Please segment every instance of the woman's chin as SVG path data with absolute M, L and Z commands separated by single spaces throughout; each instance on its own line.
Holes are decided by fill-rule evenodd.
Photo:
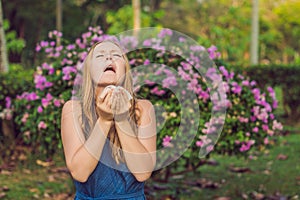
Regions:
M 98 86 L 104 86 L 113 85 L 117 85 L 117 81 L 113 80 L 100 80 L 102 81 L 98 82 Z

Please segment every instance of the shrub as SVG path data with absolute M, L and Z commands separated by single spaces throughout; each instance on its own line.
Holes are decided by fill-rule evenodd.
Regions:
M 259 77 L 258 82 L 261 88 L 265 88 L 268 86 L 276 87 L 277 86 L 281 88 L 283 93 L 283 104 L 286 115 L 291 118 L 295 121 L 300 119 L 300 87 L 298 87 L 300 84 L 299 76 L 300 78 L 300 65 L 262 65 L 260 66 L 252 66 L 245 69 L 247 75 L 253 78 Z
M 188 60 L 173 53 L 164 50 L 164 41 L 170 40 L 173 32 L 164 28 L 155 39 L 149 39 L 142 41 L 148 48 L 129 52 L 128 56 L 133 69 L 142 64 L 146 66 L 152 63 L 153 74 L 143 74 L 137 71 L 135 77 L 149 78 L 143 81 L 147 84 L 137 89 L 139 96 L 150 99 L 154 105 L 160 104 L 164 110 L 158 121 L 164 120 L 164 124 L 157 124 L 162 127 L 158 134 L 158 149 L 165 147 L 165 156 L 169 156 L 167 149 L 184 148 L 186 139 L 197 135 L 190 146 L 180 159 L 185 161 L 184 165 L 193 168 L 197 168 L 201 162 L 198 158 L 199 150 L 204 148 L 206 152 L 213 151 L 220 154 L 249 155 L 254 149 L 261 149 L 268 145 L 270 139 L 282 125 L 276 121 L 273 111 L 277 106 L 274 90 L 270 87 L 265 91 L 257 87 L 256 82 L 226 69 L 224 66 L 219 66 L 220 74 L 213 68 L 204 71 L 206 80 L 197 71 L 203 63 L 196 58 L 198 54 L 208 55 L 212 59 L 217 59 L 219 55 L 215 46 L 208 48 L 208 53 L 200 46 L 188 46 L 181 37 L 180 45 L 189 52 Z M 55 152 L 56 148 L 61 148 L 60 133 L 60 120 L 61 108 L 64 102 L 70 99 L 76 75 L 87 53 L 88 48 L 97 41 L 110 37 L 102 32 L 99 27 L 91 28 L 73 43 L 63 40 L 61 33 L 54 31 L 49 33 L 49 41 L 41 41 L 37 46 L 36 50 L 47 57 L 43 63 L 37 67 L 34 78 L 34 90 L 27 91 L 17 97 L 14 102 L 16 116 L 15 120 L 24 136 L 24 140 L 29 143 L 40 147 L 43 152 L 50 156 Z M 180 80 L 184 80 L 185 88 L 179 92 L 184 96 L 189 93 L 193 93 L 197 95 L 196 101 L 188 102 L 186 106 L 181 105 L 174 92 L 167 88 L 182 88 Z M 221 86 L 225 87 L 224 101 L 222 105 L 215 104 L 214 92 L 209 86 L 209 78 L 212 84 L 216 81 L 222 81 Z M 223 107 L 228 109 L 226 119 L 219 116 L 212 118 L 212 110 L 217 110 Z M 214 140 L 219 136 L 213 133 L 222 128 L 222 120 L 226 120 L 219 142 L 214 146 Z M 196 105 L 201 110 L 201 116 L 191 110 L 184 110 L 185 107 L 192 107 Z M 181 123 L 189 123 L 197 128 L 197 134 L 191 127 L 178 128 Z M 155 83 L 159 73 L 164 77 L 160 84 Z M 132 41 L 124 37 L 125 42 L 135 45 L 136 41 Z M 182 112 L 189 113 L 185 120 L 181 117 Z M 59 47 L 56 43 L 56 37 L 62 42 Z

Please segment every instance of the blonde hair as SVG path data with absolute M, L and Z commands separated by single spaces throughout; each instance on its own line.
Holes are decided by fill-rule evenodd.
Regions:
M 118 43 L 108 40 L 95 43 L 90 49 L 84 63 L 83 67 L 83 71 L 82 84 L 80 90 L 81 97 L 82 115 L 81 122 L 82 120 L 82 127 L 84 134 L 86 140 L 88 138 L 97 120 L 97 116 L 95 106 L 95 89 L 97 86 L 97 84 L 93 82 L 90 71 L 91 61 L 92 56 L 94 50 L 96 46 L 104 42 L 110 42 L 118 47 L 124 52 Z M 131 107 L 129 111 L 129 118 L 132 129 L 137 137 L 137 126 L 139 119 L 139 110 L 136 105 L 136 97 L 133 91 L 133 84 L 132 77 L 130 71 L 130 65 L 127 56 L 123 53 L 122 56 L 125 61 L 125 78 L 122 85 L 131 95 L 133 97 L 130 102 L 131 103 Z M 124 162 L 124 156 L 121 150 L 122 149 L 120 141 L 115 129 L 114 122 L 109 131 L 108 136 L 111 145 L 112 151 L 112 155 L 117 164 L 121 161 Z

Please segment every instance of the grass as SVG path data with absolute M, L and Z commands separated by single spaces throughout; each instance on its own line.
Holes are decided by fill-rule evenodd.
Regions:
M 289 134 L 291 135 L 278 137 L 279 143 L 270 150 L 251 160 L 227 156 L 212 155 L 211 159 L 217 161 L 218 165 L 214 166 L 210 165 L 203 165 L 196 173 L 188 173 L 183 176 L 178 176 L 172 177 L 168 183 L 159 183 L 152 180 L 147 181 L 146 185 L 148 189 L 148 199 L 196 199 L 215 199 L 219 197 L 229 197 L 232 199 L 243 199 L 242 197 L 250 199 L 254 199 L 253 195 L 260 194 L 266 197 L 276 194 L 291 199 L 299 199 L 300 183 L 300 134 Z M 64 161 L 60 152 L 55 158 L 55 165 L 48 167 L 44 167 L 36 164 L 36 156 L 29 157 L 24 163 L 20 162 L 12 172 L 3 169 L 0 174 L 0 193 L 5 185 L 9 190 L 4 192 L 6 195 L 3 199 L 20 199 L 24 200 L 31 199 L 72 199 L 74 193 L 74 189 L 71 178 L 64 170 Z M 248 168 L 249 172 L 239 173 L 230 171 L 230 167 Z M 208 188 L 200 187 L 199 182 L 210 183 L 214 183 Z M 283 155 L 288 155 L 285 160 Z M 277 158 L 281 154 L 281 159 Z
M 62 198 L 60 199 L 66 199 L 70 194 L 74 193 L 74 189 L 70 175 L 66 172 L 61 154 L 60 154 L 55 157 L 55 164 L 50 166 L 45 167 L 38 165 L 36 161 L 38 160 L 37 156 L 33 155 L 28 158 L 25 162 L 20 162 L 16 163 L 16 167 L 13 171 L 7 170 L 2 170 L 0 174 L 0 194 L 4 187 L 8 188 L 8 191 L 5 191 L 5 195 L 2 199 L 26 200 L 33 199 L 59 199 L 54 196 L 60 195 Z M 60 194 L 64 194 L 63 196 Z
M 294 134 L 279 138 L 280 144 L 274 147 L 269 151 L 265 151 L 264 154 L 251 160 L 234 157 L 214 155 L 210 158 L 220 163 L 217 166 L 205 165 L 199 169 L 198 173 L 191 173 L 187 174 L 183 177 L 174 177 L 169 183 L 165 184 L 166 189 L 152 199 L 160 199 L 164 196 L 173 199 L 215 199 L 219 197 L 230 197 L 230 199 L 247 199 L 255 199 L 253 195 L 260 194 L 264 196 L 267 199 L 275 195 L 283 197 L 287 197 L 290 199 L 299 199 L 300 191 L 300 147 L 299 143 L 300 139 L 300 134 Z M 209 188 L 203 188 L 191 183 L 203 182 L 203 181 L 215 183 L 218 188 L 211 187 Z M 238 167 L 242 169 L 248 169 L 249 171 L 245 173 L 239 173 L 230 171 L 230 167 Z M 283 161 L 277 157 L 281 154 L 282 160 L 285 155 L 289 156 Z M 186 180 L 188 180 L 189 184 L 185 184 Z M 150 181 L 150 184 L 154 185 L 156 184 Z

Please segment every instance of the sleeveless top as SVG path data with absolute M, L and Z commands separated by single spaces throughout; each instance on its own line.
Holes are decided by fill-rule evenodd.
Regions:
M 139 182 L 128 169 L 125 163 L 117 164 L 111 155 L 110 141 L 106 139 L 102 152 L 101 158 L 96 167 L 89 177 L 86 182 L 82 183 L 75 180 L 74 179 L 74 183 L 76 188 L 75 200 L 115 200 L 120 199 L 125 200 L 145 200 L 146 198 L 144 194 L 144 182 Z

